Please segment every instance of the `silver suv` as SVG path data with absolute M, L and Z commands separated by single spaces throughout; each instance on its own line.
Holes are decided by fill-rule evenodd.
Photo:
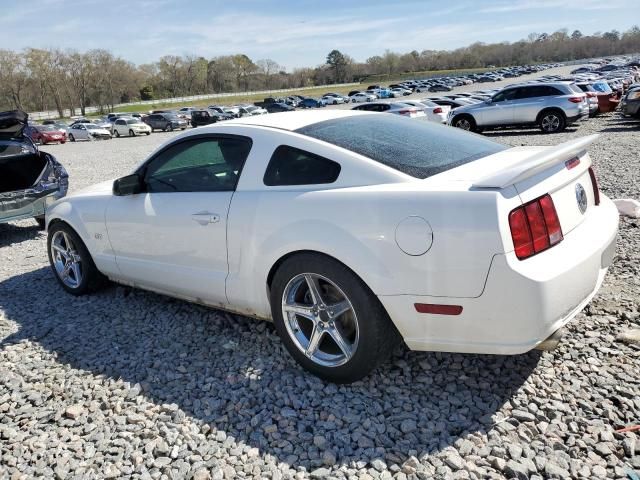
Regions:
M 570 82 L 551 82 L 545 83 L 522 84 L 509 86 L 494 94 L 492 98 L 481 103 L 460 107 L 450 111 L 447 124 L 463 129 L 478 132 L 487 129 L 512 126 L 537 126 L 545 133 L 553 133 L 562 131 L 565 127 L 579 120 L 588 118 L 589 107 L 586 95 L 582 92 L 578 86 Z

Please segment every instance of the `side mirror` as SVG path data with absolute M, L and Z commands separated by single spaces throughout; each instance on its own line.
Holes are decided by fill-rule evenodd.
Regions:
M 113 186 L 113 194 L 117 196 L 124 196 L 137 194 L 143 192 L 143 186 L 142 179 L 139 174 L 132 174 L 115 180 Z
M 490 104 L 494 101 L 490 98 L 488 99 L 486 99 L 485 102 L 486 104 Z

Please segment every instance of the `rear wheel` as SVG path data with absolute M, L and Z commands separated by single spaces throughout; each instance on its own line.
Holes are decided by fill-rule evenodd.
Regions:
M 115 135 L 115 136 L 119 138 L 120 136 L 118 129 L 117 131 L 116 129 L 114 133 Z
M 44 230 L 45 228 L 45 216 L 36 216 L 38 217 L 34 217 L 34 218 L 38 225 L 40 230 Z
M 65 223 L 58 221 L 50 226 L 48 234 L 48 254 L 51 267 L 58 281 L 67 292 L 77 296 L 92 292 L 104 285 L 106 279 L 97 269 L 89 253 L 81 239 L 72 228 Z
M 135 135 L 134 131 L 131 128 L 129 131 L 129 135 L 130 137 L 134 137 Z
M 541 113 L 538 121 L 540 128 L 543 133 L 556 133 L 561 131 L 566 128 L 566 120 L 564 115 L 562 112 L 555 110 L 550 110 Z
M 69 139 L 71 142 L 75 142 L 75 138 L 73 134 L 69 134 Z
M 335 260 L 322 255 L 309 253 L 296 255 L 285 261 L 276 272 L 271 287 L 271 309 L 276 329 L 288 351 L 299 364 L 312 373 L 326 380 L 338 383 L 348 383 L 356 381 L 367 375 L 382 361 L 386 360 L 398 342 L 399 335 L 379 301 L 362 281 L 349 269 Z

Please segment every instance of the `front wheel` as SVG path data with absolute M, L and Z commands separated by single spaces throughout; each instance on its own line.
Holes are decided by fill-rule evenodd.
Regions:
M 131 130 L 133 129 L 129 130 L 129 136 L 131 137 L 135 137 L 135 134 L 133 130 Z
M 69 134 L 69 139 L 71 142 L 75 142 L 75 138 L 73 134 Z
M 364 283 L 349 269 L 335 260 L 318 254 L 299 254 L 285 261 L 276 272 L 271 287 L 271 309 L 276 329 L 289 353 L 302 367 L 321 378 L 336 383 L 350 383 L 365 377 L 382 361 L 387 359 L 398 342 L 399 336 L 380 302 Z
M 40 216 L 34 217 L 34 218 L 37 223 L 40 230 L 44 230 L 45 228 L 45 216 L 43 215 L 44 216 Z
M 115 130 L 115 136 L 119 138 L 120 136 L 119 131 L 117 130 Z
M 468 115 L 464 115 L 457 118 L 453 120 L 453 126 L 460 129 L 468 131 L 472 131 L 472 132 L 476 130 L 476 125 L 474 119 Z
M 58 281 L 67 292 L 77 296 L 95 291 L 104 284 L 105 278 L 97 269 L 86 247 L 81 239 L 73 229 L 65 223 L 58 221 L 50 226 L 47 240 L 48 254 L 51 267 Z

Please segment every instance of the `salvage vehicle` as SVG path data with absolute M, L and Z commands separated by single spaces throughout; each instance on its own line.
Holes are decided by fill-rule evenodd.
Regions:
M 113 133 L 116 137 L 125 136 L 129 136 L 131 137 L 139 135 L 151 135 L 151 127 L 138 118 L 132 118 L 122 117 L 117 119 L 113 124 Z
M 67 134 L 65 130 L 59 129 L 52 125 L 36 125 L 32 126 L 26 126 L 24 130 L 23 134 L 29 136 L 34 143 L 39 143 L 45 145 L 45 144 L 54 142 L 64 144 L 67 140 Z
M 53 273 L 64 290 L 77 296 L 99 289 L 105 279 L 274 322 L 283 343 L 298 363 L 318 376 L 334 382 L 353 382 L 370 373 L 402 340 L 412 350 L 499 354 L 517 354 L 555 344 L 562 328 L 589 302 L 600 286 L 615 253 L 618 215 L 615 205 L 599 191 L 587 148 L 596 136 L 580 138 L 554 147 L 507 147 L 480 136 L 431 122 L 410 120 L 401 116 L 352 111 L 326 110 L 262 115 L 218 123 L 179 134 L 158 148 L 129 175 L 91 187 L 59 201 L 47 210 L 48 252 Z
M 86 140 L 90 141 L 95 140 L 109 140 L 113 137 L 111 133 L 107 128 L 102 128 L 92 123 L 76 123 L 71 125 L 68 132 L 68 137 L 71 142 L 74 142 L 78 140 Z
M 476 132 L 499 127 L 516 127 L 538 126 L 543 133 L 555 133 L 563 131 L 567 126 L 579 121 L 588 119 L 589 111 L 589 105 L 585 93 L 573 83 L 567 82 L 554 82 L 541 84 L 520 84 L 507 87 L 499 91 L 489 99 L 481 103 L 459 107 L 449 113 L 448 123 L 455 127 Z
M 40 151 L 29 137 L 24 133 L 28 120 L 28 115 L 24 112 L 15 110 L 0 113 L 0 223 L 30 218 L 34 218 L 43 229 L 45 224 L 45 209 L 56 200 L 65 196 L 68 188 L 68 175 L 63 166 L 50 154 Z

